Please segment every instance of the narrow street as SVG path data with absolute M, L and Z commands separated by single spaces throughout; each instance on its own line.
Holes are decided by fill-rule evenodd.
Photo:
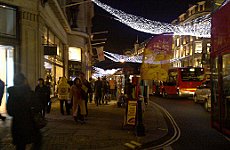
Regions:
M 179 140 L 174 143 L 171 145 L 172 149 L 179 150 L 219 150 L 219 149 L 224 150 L 228 150 L 230 146 L 230 140 L 215 130 L 215 129 L 211 128 L 210 121 L 210 113 L 205 111 L 203 105 L 199 104 L 195 104 L 192 99 L 176 98 L 164 98 L 160 97 L 152 96 L 151 101 L 158 104 L 167 110 L 172 116 L 175 120 L 180 129 L 181 133 Z

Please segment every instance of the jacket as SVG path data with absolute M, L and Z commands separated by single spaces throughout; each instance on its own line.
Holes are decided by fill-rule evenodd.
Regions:
M 24 85 L 20 86 L 15 86 L 8 88 L 9 98 L 8 96 L 7 105 L 7 111 L 9 115 L 13 117 L 12 126 L 11 131 L 12 129 L 12 133 L 13 143 L 16 144 L 21 143 L 28 144 L 34 142 L 38 134 L 40 134 L 39 129 L 35 128 L 35 124 L 34 124 L 31 112 L 31 107 L 35 105 L 39 105 L 38 101 L 35 102 L 36 98 L 30 98 L 29 96 L 31 92 L 32 92 L 28 86 Z
M 69 94 L 70 90 L 70 86 L 67 82 L 67 79 L 64 77 L 62 77 L 59 82 L 58 86 L 57 87 L 58 99 L 63 100 L 68 100 L 70 98 Z

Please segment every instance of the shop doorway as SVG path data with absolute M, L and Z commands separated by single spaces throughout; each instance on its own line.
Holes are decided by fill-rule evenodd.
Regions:
M 0 79 L 5 83 L 5 87 L 4 94 L 2 100 L 2 102 L 0 108 L 0 113 L 6 113 L 6 110 L 7 90 L 8 87 L 13 86 L 14 67 L 14 47 L 10 46 L 0 45 Z

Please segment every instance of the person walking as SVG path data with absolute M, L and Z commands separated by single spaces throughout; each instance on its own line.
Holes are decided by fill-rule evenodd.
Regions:
M 35 88 L 35 92 L 40 101 L 42 105 L 42 116 L 45 117 L 45 114 L 48 110 L 48 105 L 50 102 L 50 91 L 49 87 L 45 85 L 44 80 L 43 78 L 39 78 L 38 80 L 38 84 Z
M 101 105 L 102 95 L 102 82 L 100 78 L 99 76 L 97 81 L 95 81 L 94 92 L 95 90 L 95 99 L 97 107 L 99 105 Z
M 73 100 L 72 113 L 73 111 L 73 117 L 76 122 L 78 121 L 78 119 L 82 122 L 80 123 L 85 123 L 85 121 L 84 117 L 86 114 L 85 100 L 83 99 L 82 90 L 82 83 L 80 78 L 75 78 L 75 79 L 72 86 L 71 85 L 70 92 L 70 98 L 74 99 Z M 80 112 L 79 119 L 78 116 L 78 112 Z M 81 108 L 80 109 L 80 110 L 77 109 Z
M 110 90 L 111 98 L 115 99 L 116 95 L 115 97 L 115 93 L 116 83 L 114 79 L 110 79 L 112 80 L 109 80 L 109 86 Z
M 5 84 L 0 78 L 0 107 L 1 105 L 3 96 L 4 94 Z M 3 121 L 5 121 L 6 117 L 1 115 L 0 113 L 0 119 Z
M 82 90 L 83 88 L 82 93 L 82 98 L 85 102 L 86 116 L 87 118 L 88 114 L 88 96 L 90 92 L 91 94 L 92 90 L 90 84 L 86 79 L 85 75 L 82 71 L 80 74 L 80 79 L 82 83 Z
M 109 98 L 109 83 L 106 79 L 106 77 L 104 77 L 102 81 L 102 88 L 103 86 L 102 90 L 103 88 L 102 95 L 102 103 L 104 104 L 105 101 L 105 104 L 108 104 Z
M 89 79 L 90 86 L 92 91 L 89 93 L 89 100 L 91 104 L 93 100 L 94 88 L 94 82 L 91 76 Z
M 60 100 L 60 110 L 62 115 L 64 115 L 64 104 L 65 102 L 65 106 L 67 115 L 70 115 L 70 110 L 68 100 L 69 102 L 69 98 L 70 86 L 67 82 L 67 79 L 65 77 L 61 77 L 58 85 L 57 88 L 58 99 Z
M 16 147 L 16 150 L 24 150 L 26 149 L 26 145 L 29 144 L 33 143 L 33 150 L 40 150 L 42 145 L 42 136 L 40 130 L 41 129 L 36 128 L 34 123 L 33 118 L 31 111 L 31 108 L 36 106 L 37 109 L 38 107 L 40 112 L 41 108 L 41 105 L 37 99 L 33 97 L 31 97 L 31 93 L 33 93 L 33 92 L 27 83 L 27 79 L 26 78 L 23 74 L 20 73 L 14 76 L 14 86 L 8 88 L 9 98 L 8 96 L 7 105 L 7 113 L 11 116 L 13 117 L 11 131 L 12 133 L 13 143 Z
M 46 111 L 48 113 L 50 113 L 52 105 L 51 96 L 51 86 L 49 81 L 47 80 L 45 81 L 45 85 L 48 89 L 50 93 L 48 98 L 47 96 L 48 99 L 49 97 Z

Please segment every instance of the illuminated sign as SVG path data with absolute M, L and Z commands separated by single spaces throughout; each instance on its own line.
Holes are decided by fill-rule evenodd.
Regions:
M 73 47 L 69 47 L 69 60 L 72 61 L 77 61 L 81 62 L 81 48 Z

